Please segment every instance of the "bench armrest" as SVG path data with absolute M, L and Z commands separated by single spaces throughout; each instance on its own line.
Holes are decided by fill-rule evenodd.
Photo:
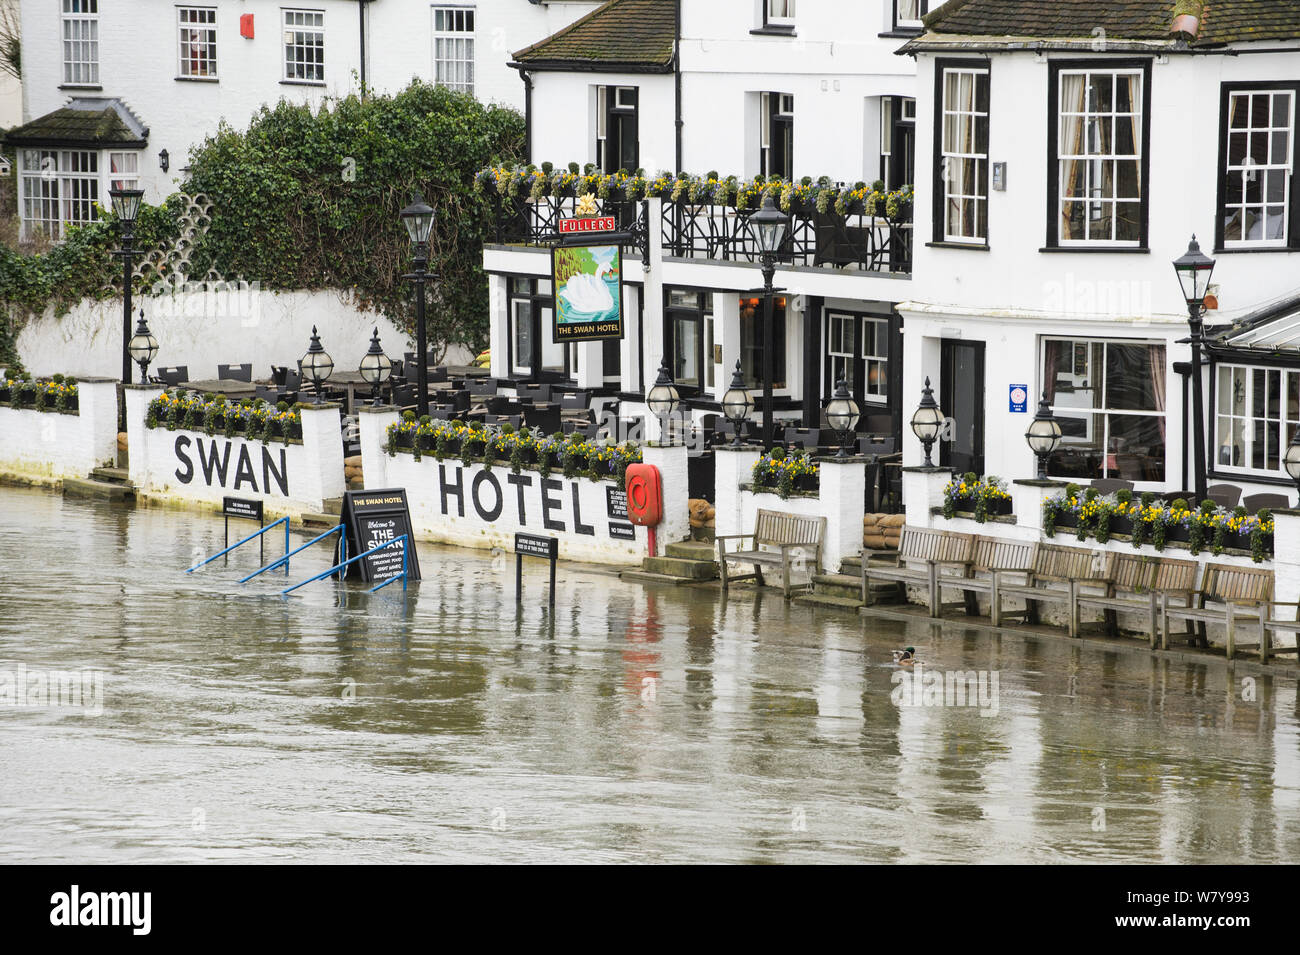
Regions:
M 973 560 L 957 560 L 935 560 L 930 562 L 940 566 L 970 566 L 973 562 Z
M 735 534 L 715 536 L 715 541 L 721 541 L 737 539 L 750 538 L 754 537 L 754 533 L 748 533 L 746 534 Z

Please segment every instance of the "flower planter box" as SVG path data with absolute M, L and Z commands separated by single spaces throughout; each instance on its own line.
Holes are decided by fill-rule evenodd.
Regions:
M 411 450 L 413 447 L 412 435 L 408 433 L 403 433 L 399 432 L 394 435 L 396 447 L 400 450 Z
M 1112 516 L 1110 522 L 1110 533 L 1113 535 L 1132 535 L 1134 525 L 1132 518 L 1128 517 Z
M 1078 515 L 1074 513 L 1059 513 L 1056 518 L 1056 527 L 1073 529 L 1078 527 Z
M 1181 526 L 1169 526 L 1166 531 L 1166 541 L 1190 542 L 1190 528 L 1187 527 Z
M 809 492 L 815 493 L 819 491 L 819 476 L 809 475 L 800 475 L 794 478 L 794 489 L 798 491 Z

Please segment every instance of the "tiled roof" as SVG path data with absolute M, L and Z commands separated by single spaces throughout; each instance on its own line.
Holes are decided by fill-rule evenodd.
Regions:
M 7 143 L 24 146 L 83 146 L 93 148 L 113 145 L 142 146 L 146 141 L 149 131 L 132 112 L 117 98 L 76 98 L 65 106 L 12 129 L 4 136 Z
M 627 68 L 665 72 L 671 68 L 676 35 L 675 0 L 608 0 L 608 2 L 556 33 L 514 54 L 515 61 L 533 68 L 548 69 L 578 68 L 583 69 Z
M 1300 38 L 1300 3 L 1295 0 L 951 0 L 925 17 L 928 33 L 986 37 L 1089 38 L 1103 35 L 1122 40 L 1174 40 L 1171 28 L 1178 15 L 1200 16 L 1200 28 L 1192 45 L 1207 46 L 1236 42 Z

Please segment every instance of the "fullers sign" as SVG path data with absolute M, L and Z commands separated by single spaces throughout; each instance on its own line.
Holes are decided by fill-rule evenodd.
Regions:
M 619 242 L 627 239 L 623 234 L 611 234 L 605 243 L 599 243 L 599 234 L 612 232 L 616 219 L 608 217 L 560 220 L 559 229 L 562 237 L 592 232 L 591 244 L 558 244 L 552 250 L 552 269 L 555 294 L 554 343 L 560 343 L 589 340 L 620 339 L 623 335 L 622 296 L 622 250 Z

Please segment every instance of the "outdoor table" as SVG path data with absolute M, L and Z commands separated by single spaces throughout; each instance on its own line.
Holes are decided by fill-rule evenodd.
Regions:
M 254 394 L 259 383 L 255 382 L 248 382 L 226 379 L 210 379 L 185 382 L 178 387 L 211 394 L 223 394 L 227 396 L 250 396 Z
M 331 377 L 322 383 L 323 387 L 336 386 L 346 390 L 345 413 L 352 414 L 355 407 L 357 389 L 363 389 L 368 397 L 373 395 L 373 386 L 363 378 L 360 372 L 355 370 L 341 371 L 336 370 Z
M 467 366 L 447 365 L 445 368 L 447 375 L 452 378 L 458 377 L 465 378 L 485 378 L 490 376 L 490 369 L 473 366 Z

